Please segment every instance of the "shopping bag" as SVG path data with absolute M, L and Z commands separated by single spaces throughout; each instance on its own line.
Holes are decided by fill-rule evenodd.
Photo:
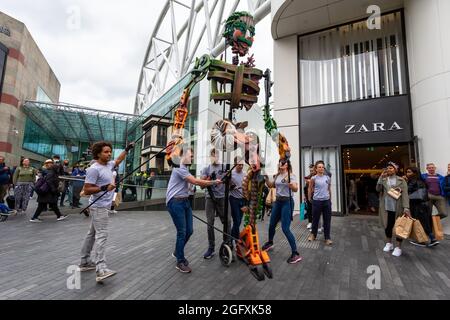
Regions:
M 300 206 L 300 221 L 306 220 L 305 219 L 306 206 L 305 202 L 302 202 Z
M 410 236 L 412 230 L 413 224 L 413 219 L 412 219 L 405 215 L 403 215 L 396 220 L 394 227 L 394 232 L 396 236 L 402 239 L 408 239 Z
M 419 243 L 425 243 L 429 241 L 429 238 L 422 226 L 419 220 L 415 219 L 413 219 L 413 225 L 412 230 L 410 236 L 411 239 L 414 240 Z
M 119 193 L 115 193 L 114 196 L 114 200 L 113 198 L 114 204 L 114 205 L 116 208 L 119 207 L 120 203 L 121 205 L 122 199 L 120 191 Z
M 441 220 L 439 216 L 432 216 L 433 231 L 434 237 L 435 235 L 436 240 L 444 240 L 444 236 L 443 229 L 440 219 Z

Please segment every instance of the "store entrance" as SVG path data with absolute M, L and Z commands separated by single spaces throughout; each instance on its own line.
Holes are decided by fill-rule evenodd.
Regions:
M 378 145 L 358 146 L 343 146 L 342 151 L 344 192 L 345 206 L 347 214 L 369 215 L 378 215 L 379 200 L 378 195 L 375 189 L 378 178 L 390 160 L 399 165 L 399 176 L 403 176 L 407 167 L 411 165 L 415 165 L 415 154 L 413 144 L 401 144 Z

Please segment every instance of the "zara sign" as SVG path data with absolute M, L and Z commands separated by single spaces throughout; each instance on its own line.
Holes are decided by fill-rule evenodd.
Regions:
M 300 108 L 300 140 L 301 146 L 323 146 L 375 144 L 408 142 L 412 140 L 413 134 L 412 129 L 411 112 L 408 95 L 372 99 L 366 100 L 315 106 L 304 108 Z
M 345 125 L 345 134 L 354 134 L 363 133 L 378 132 L 393 131 L 404 130 L 395 120 L 393 123 L 387 126 L 386 123 L 381 122 L 373 123 L 369 125 L 365 124 L 353 124 Z

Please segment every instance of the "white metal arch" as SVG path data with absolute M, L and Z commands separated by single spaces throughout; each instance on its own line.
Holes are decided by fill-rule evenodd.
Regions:
M 271 0 L 167 0 L 161 12 L 151 36 L 142 67 L 135 102 L 135 114 L 140 114 L 167 91 L 170 87 L 187 74 L 195 58 L 207 53 L 216 57 L 224 51 L 225 45 L 222 36 L 224 29 L 224 23 L 227 17 L 236 11 L 247 11 L 253 14 L 257 23 L 270 13 Z M 178 21 L 175 17 L 182 17 Z

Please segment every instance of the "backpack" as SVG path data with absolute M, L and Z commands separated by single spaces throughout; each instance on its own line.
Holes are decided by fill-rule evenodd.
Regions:
M 35 192 L 39 195 L 43 195 L 49 192 L 50 190 L 50 188 L 47 181 L 45 177 L 40 177 L 35 184 Z

